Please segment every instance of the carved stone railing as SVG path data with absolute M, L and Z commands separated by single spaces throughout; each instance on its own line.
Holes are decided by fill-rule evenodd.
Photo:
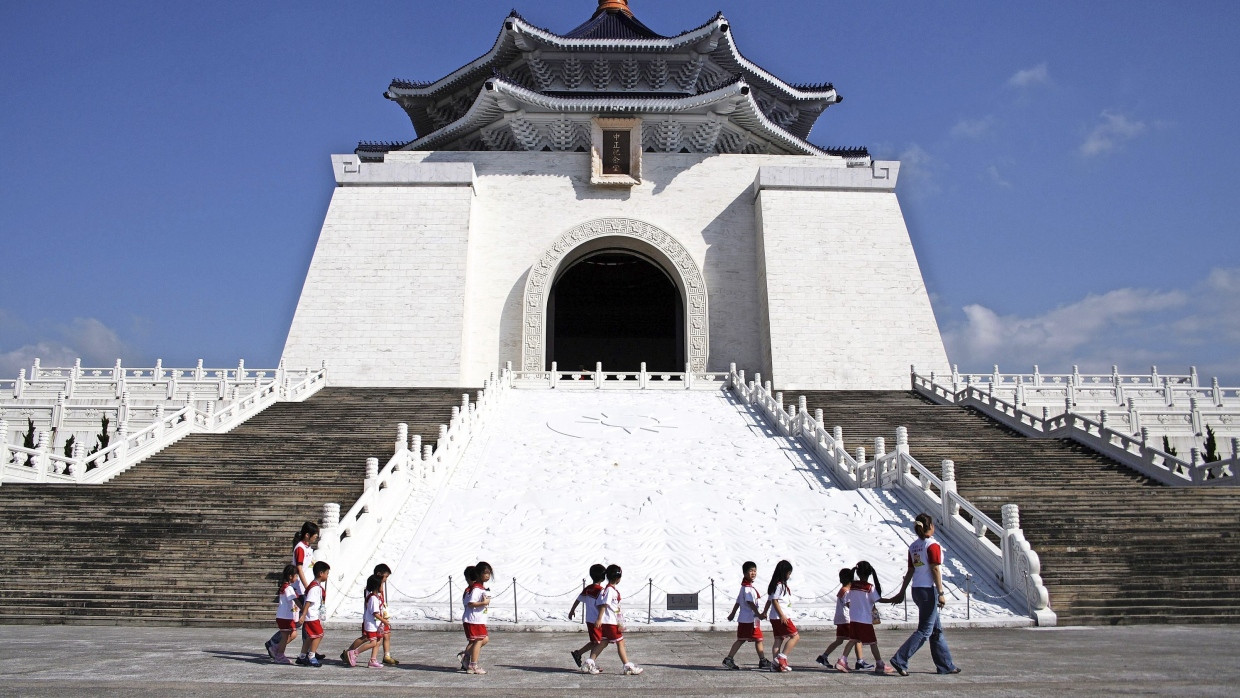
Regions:
M 440 426 L 436 445 L 423 444 L 419 435 L 409 436 L 407 424 L 398 424 L 394 453 L 381 469 L 377 458 L 367 458 L 363 493 L 346 513 L 341 515 L 339 503 L 323 503 L 317 558 L 330 561 L 333 571 L 333 587 L 342 590 L 351 588 L 409 497 L 418 488 L 434 489 L 443 485 L 459 461 L 470 441 L 483 431 L 490 414 L 494 412 L 511 384 L 510 370 L 504 369 L 497 380 L 494 375 L 486 381 L 472 404 L 468 394 L 463 394 L 461 406 L 454 406 L 450 423 Z M 329 617 L 345 600 L 345 594 L 339 593 L 326 605 Z
M 887 453 L 884 438 L 875 438 L 875 458 L 867 462 L 864 448 L 857 448 L 853 457 L 844 450 L 842 429 L 836 425 L 829 433 L 823 421 L 822 409 L 809 414 L 804 396 L 798 399 L 797 405 L 784 406 L 782 393 L 773 393 L 770 382 L 763 384 L 759 375 L 747 383 L 744 374 L 732 365 L 727 386 L 739 401 L 754 408 L 768 424 L 782 435 L 798 442 L 829 472 L 835 482 L 847 488 L 895 488 L 910 499 L 914 508 L 933 513 L 943 532 L 967 548 L 971 558 L 986 567 L 1006 590 L 1024 599 L 1027 610 L 1038 625 L 1055 626 L 1056 614 L 1049 608 L 1049 596 L 1040 575 L 1040 560 L 1026 540 L 1019 526 L 1018 508 L 1013 504 L 1003 506 L 1004 522 L 1001 526 L 956 492 L 953 461 L 943 461 L 943 477 L 939 478 L 909 454 L 907 428 L 897 427 L 895 449 Z
M 558 369 L 556 362 L 552 362 L 549 371 L 511 371 L 511 363 L 507 364 L 506 372 L 510 386 L 524 389 L 541 388 L 572 390 L 718 390 L 729 377 L 726 372 L 693 372 L 687 364 L 684 372 L 648 372 L 643 361 L 638 371 L 604 371 L 600 362 L 596 363 L 594 371 L 563 371 Z
M 267 382 L 216 411 L 212 402 L 204 412 L 192 404 L 167 414 L 158 406 L 155 422 L 131 434 L 123 421 L 107 448 L 87 455 L 82 444 L 76 443 L 69 457 L 53 451 L 49 431 L 39 432 L 37 445 L 32 449 L 10 443 L 8 425 L 0 419 L 0 482 L 20 482 L 74 484 L 99 484 L 107 481 L 192 433 L 225 433 L 277 402 L 295 402 L 305 400 L 326 385 L 326 368 L 311 372 L 301 381 L 287 384 L 287 374 L 282 374 L 280 381 Z
M 1105 412 L 1101 420 L 1095 420 L 1070 412 L 1057 415 L 1035 415 L 998 396 L 991 390 L 969 385 L 957 390 L 952 386 L 937 382 L 934 375 L 921 376 L 913 369 L 911 376 L 913 390 L 936 402 L 971 407 L 1000 423 L 1029 437 L 1070 439 L 1087 447 L 1163 484 L 1173 486 L 1237 486 L 1240 482 L 1240 459 L 1233 457 L 1206 463 L 1198 449 L 1192 449 L 1188 461 L 1167 453 L 1150 443 L 1148 430 L 1138 437 L 1110 428 Z M 1240 452 L 1240 439 L 1232 439 L 1232 454 Z

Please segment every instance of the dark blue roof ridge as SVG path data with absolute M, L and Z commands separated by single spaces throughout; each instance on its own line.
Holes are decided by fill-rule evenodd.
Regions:
M 354 153 L 363 152 L 387 152 L 398 149 L 407 145 L 413 141 L 364 141 L 359 141 Z
M 828 154 L 833 156 L 846 157 L 869 157 L 868 147 L 864 146 L 849 146 L 845 147 L 837 146 L 816 146 Z

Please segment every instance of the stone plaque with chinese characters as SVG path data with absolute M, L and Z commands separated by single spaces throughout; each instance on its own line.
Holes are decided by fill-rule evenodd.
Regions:
M 629 186 L 640 184 L 641 148 L 641 119 L 597 118 L 593 120 L 592 137 L 592 162 L 591 183 L 598 185 Z

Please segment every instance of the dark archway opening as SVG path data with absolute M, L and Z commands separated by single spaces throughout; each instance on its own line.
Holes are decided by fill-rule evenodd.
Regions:
M 608 249 L 598 251 L 579 259 L 561 272 L 552 287 L 548 301 L 547 369 L 554 360 L 561 371 L 593 370 L 596 363 L 601 362 L 605 371 L 637 371 L 643 361 L 651 373 L 684 371 L 685 351 L 683 303 L 678 287 L 658 264 L 630 251 Z

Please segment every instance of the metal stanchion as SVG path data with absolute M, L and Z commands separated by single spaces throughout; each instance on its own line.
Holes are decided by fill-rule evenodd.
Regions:
M 449 598 L 448 602 L 449 614 L 449 624 L 454 623 L 454 608 L 452 584 L 452 578 L 450 575 L 448 581 L 448 590 Z
M 972 575 L 967 573 L 965 574 L 966 586 L 966 619 L 971 620 L 971 583 Z
M 517 624 L 519 621 L 518 604 L 517 595 L 517 581 L 515 577 L 512 580 L 512 586 L 514 597 L 513 601 L 514 603 L 514 624 Z
M 710 580 L 711 591 L 712 605 L 712 614 L 711 623 L 713 626 L 716 622 L 716 612 L 715 591 L 715 587 L 714 580 L 712 577 Z
M 652 621 L 652 588 L 653 582 L 652 578 L 648 578 L 648 611 L 647 624 L 650 624 Z

